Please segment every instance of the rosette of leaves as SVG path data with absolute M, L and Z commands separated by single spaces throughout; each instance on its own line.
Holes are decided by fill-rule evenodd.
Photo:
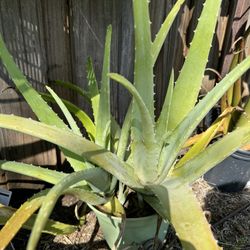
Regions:
M 0 114 L 0 127 L 14 130 L 46 140 L 59 146 L 74 170 L 71 174 L 63 173 L 21 163 L 0 161 L 1 169 L 29 175 L 46 181 L 55 185 L 46 193 L 42 193 L 41 203 L 34 203 L 32 198 L 28 202 L 29 212 L 23 217 L 23 206 L 16 211 L 0 232 L 0 238 L 12 239 L 9 232 L 14 235 L 16 231 L 11 225 L 21 225 L 39 208 L 26 249 L 36 249 L 38 241 L 58 197 L 65 193 L 69 193 L 90 204 L 95 205 L 120 203 L 119 213 L 123 213 L 121 208 L 126 196 L 126 187 L 143 197 L 161 217 L 167 220 L 173 225 L 184 248 L 206 250 L 219 249 L 204 214 L 189 185 L 230 154 L 250 140 L 250 129 L 249 122 L 244 123 L 232 132 L 210 146 L 180 163 L 179 154 L 184 144 L 204 117 L 230 87 L 250 66 L 249 56 L 239 64 L 206 95 L 200 102 L 196 104 L 210 49 L 222 0 L 206 0 L 196 30 L 188 55 L 176 82 L 172 73 L 162 110 L 158 120 L 154 115 L 154 82 L 153 67 L 173 21 L 184 1 L 178 0 L 163 23 L 155 39 L 151 39 L 148 0 L 133 0 L 133 9 L 135 28 L 135 50 L 134 83 L 129 82 L 125 77 L 115 73 L 109 73 L 110 58 L 111 26 L 107 31 L 101 85 L 99 90 L 91 63 L 89 63 L 88 77 L 89 85 L 87 93 L 75 88 L 81 94 L 87 95 L 93 109 L 94 121 L 92 121 L 86 113 L 67 101 L 60 99 L 52 89 L 48 88 L 49 94 L 39 95 L 31 86 L 15 64 L 1 38 L 0 43 L 0 57 L 16 87 L 26 100 L 36 115 L 39 121 L 24 118 L 12 115 Z M 132 100 L 123 124 L 120 128 L 110 114 L 110 79 L 114 80 L 125 87 L 132 94 Z M 55 101 L 60 107 L 68 121 L 68 126 L 54 113 L 44 99 Z M 83 137 L 71 114 L 81 120 L 89 136 Z M 68 87 L 74 88 L 69 83 Z

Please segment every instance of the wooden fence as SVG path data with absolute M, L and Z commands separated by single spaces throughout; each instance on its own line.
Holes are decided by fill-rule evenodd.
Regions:
M 16 62 L 36 89 L 44 90 L 44 83 L 58 79 L 72 82 L 81 87 L 86 87 L 86 79 L 85 64 L 88 56 L 93 58 L 98 79 L 100 79 L 104 46 L 104 41 L 107 24 L 112 24 L 113 29 L 111 70 L 122 74 L 132 80 L 133 76 L 133 33 L 132 0 L 0 0 L 0 31 L 8 47 Z M 189 43 L 192 38 L 194 29 L 204 1 L 198 0 L 187 0 L 175 22 L 165 43 L 155 67 L 155 89 L 157 98 L 156 107 L 156 114 L 159 112 L 167 86 L 170 72 L 173 67 L 177 76 L 189 47 Z M 249 14 L 250 0 L 224 0 L 212 49 L 207 67 L 216 69 L 223 75 L 227 72 L 231 58 L 230 49 L 233 43 L 245 31 Z M 5 130 L 0 130 L 0 159 L 23 161 L 39 165 L 45 165 L 54 166 L 60 163 L 61 157 L 52 145 L 28 136 Z M 24 101 L 16 92 L 2 65 L 0 65 L 0 112 L 19 115 L 26 117 L 35 117 Z M 150 9 L 153 37 L 176 0 L 151 0 Z M 112 82 L 112 111 L 120 123 L 124 117 L 130 97 L 126 90 Z M 24 187 L 29 188 L 33 185 L 29 179 L 15 174 L 2 172 L 0 176 L 1 185 L 6 185 L 10 188 Z M 85 109 L 89 109 L 81 98 L 70 92 L 57 87 L 56 89 L 60 96 L 70 100 Z M 215 81 L 216 75 L 210 71 L 207 71 L 203 83 L 203 92 L 209 90 Z

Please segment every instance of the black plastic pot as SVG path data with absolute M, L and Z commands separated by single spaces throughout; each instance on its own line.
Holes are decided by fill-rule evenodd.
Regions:
M 243 190 L 247 183 L 250 179 L 250 151 L 238 150 L 236 152 L 228 157 L 223 161 L 219 164 L 210 170 L 204 175 L 204 179 L 212 186 L 217 187 L 220 191 L 225 192 L 238 192 Z

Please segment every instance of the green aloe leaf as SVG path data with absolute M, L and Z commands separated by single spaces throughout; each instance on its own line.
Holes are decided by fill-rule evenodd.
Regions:
M 90 98 L 89 93 L 85 91 L 80 87 L 70 82 L 68 82 L 60 80 L 56 80 L 51 82 L 53 84 L 55 84 L 64 88 L 67 89 L 71 90 L 80 95 L 83 97 L 84 97 L 85 100 L 90 103 Z
M 61 99 L 64 104 L 71 113 L 78 118 L 86 130 L 90 138 L 90 139 L 94 140 L 96 132 L 96 128 L 90 117 L 82 110 L 78 107 L 72 103 L 64 99 Z M 54 98 L 50 95 L 45 93 L 40 93 L 43 99 L 49 102 L 55 102 Z
M 70 113 L 66 106 L 63 102 L 59 97 L 50 87 L 46 86 L 46 88 L 60 108 L 62 112 L 67 120 L 69 124 L 69 125 L 73 132 L 81 136 L 82 135 L 79 128 Z
M 156 195 L 157 199 L 155 197 L 145 196 L 146 201 L 165 219 L 169 220 L 174 227 L 177 233 L 182 245 L 183 249 L 192 250 L 196 249 L 199 250 L 217 250 L 221 249 L 217 244 L 217 242 L 214 238 L 213 234 L 204 214 L 196 198 L 191 189 L 188 185 L 183 184 L 180 179 L 173 183 L 167 182 L 161 185 L 149 186 L 149 189 Z
M 27 80 L 26 78 L 15 63 L 12 57 L 9 53 L 5 45 L 1 35 L 0 36 L 0 57 L 2 61 L 10 76 L 17 88 L 24 97 L 26 101 L 27 101 L 31 108 L 41 121 L 48 124 L 57 124 L 58 127 L 65 128 L 66 126 L 62 120 L 53 111 L 37 92 L 30 84 Z
M 80 181 L 84 180 L 85 178 L 90 176 L 95 177 L 96 173 L 93 169 L 85 170 L 73 173 L 64 178 L 50 190 L 44 199 L 41 207 L 39 211 L 28 242 L 27 250 L 31 250 L 36 249 L 37 244 L 39 240 L 40 236 L 53 209 L 57 200 L 60 196 L 63 193 L 67 190 L 68 193 L 70 193 L 69 187 Z M 86 191 L 82 190 L 83 195 L 82 196 L 82 200 L 91 204 L 96 205 L 106 203 L 106 199 L 103 198 L 91 192 Z
M 170 78 L 167 92 L 162 109 L 162 110 L 156 124 L 156 135 L 157 141 L 162 141 L 162 138 L 166 137 L 164 135 L 168 132 L 167 128 L 168 129 L 169 118 L 170 110 L 172 99 L 173 92 L 174 86 L 174 72 L 173 69 Z
M 100 93 L 98 88 L 98 84 L 96 78 L 93 65 L 91 58 L 88 58 L 87 65 L 87 72 L 88 86 L 89 94 L 91 101 L 94 118 L 95 123 L 97 122 L 98 112 L 99 107 Z
M 68 150 L 77 157 L 78 156 L 84 158 L 109 172 L 116 177 L 121 181 L 132 187 L 139 187 L 140 185 L 132 167 L 119 159 L 116 155 L 105 149 L 88 140 L 73 133 L 68 130 L 65 130 L 39 122 L 33 120 L 12 115 L 8 115 L 0 114 L 0 127 L 10 129 L 24 133 L 43 139 L 60 146 Z
M 96 123 L 98 115 L 99 104 L 100 98 L 100 93 L 98 87 L 98 83 L 95 74 L 92 60 L 89 56 L 87 63 L 87 75 L 88 83 L 89 95 L 91 99 L 92 107 L 94 118 L 95 123 Z M 113 153 L 117 148 L 117 144 L 116 142 L 118 141 L 120 134 L 120 127 L 113 116 L 111 116 L 111 138 L 113 141 L 114 142 L 110 145 L 114 147 L 110 149 L 112 150 Z
M 153 121 L 154 115 L 154 95 L 153 72 L 153 60 L 151 50 L 152 46 L 150 26 L 149 10 L 148 6 L 149 2 L 148 0 L 134 0 L 133 3 L 134 22 L 135 40 L 135 54 L 134 77 L 134 83 L 135 87 L 139 93 L 149 112 Z M 133 108 L 133 117 L 135 118 L 139 116 L 136 104 Z M 133 130 L 136 137 L 140 137 L 140 128 L 138 128 Z M 139 126 L 143 127 L 142 125 Z
M 131 103 L 126 114 L 121 131 L 120 136 L 117 152 L 117 156 L 122 160 L 125 160 L 126 149 L 127 149 L 130 133 L 129 132 L 131 128 L 131 122 L 132 110 L 132 106 Z
M 48 182 L 46 183 L 56 184 L 63 178 L 67 176 L 68 174 L 54 170 L 47 169 L 41 167 L 23 163 L 10 161 L 0 161 L 0 169 L 17 173 L 36 178 Z M 87 179 L 86 181 L 90 184 L 96 188 L 101 192 L 105 192 L 108 189 L 110 181 L 110 176 L 105 171 L 100 168 L 93 168 L 96 173 L 95 179 Z M 76 185 L 81 185 L 81 188 L 88 189 L 88 185 L 87 187 L 85 180 L 81 182 Z M 86 165 L 89 167 L 89 164 Z
M 249 121 L 250 113 L 250 100 L 248 100 L 248 101 L 244 107 L 244 111 L 240 117 L 236 124 L 236 127 L 240 127 L 243 126 L 248 125 Z
M 99 145 L 108 149 L 110 149 L 110 143 L 108 146 L 107 143 L 108 139 L 111 135 L 110 131 L 111 125 L 110 101 L 110 77 L 109 79 L 108 74 L 110 71 L 110 58 L 111 42 L 112 28 L 110 25 L 107 29 L 105 45 L 104 58 L 103 63 L 102 76 L 100 94 L 98 114 L 96 122 L 96 135 L 95 142 Z
M 173 96 L 169 121 L 169 129 L 171 130 L 175 129 L 178 124 L 184 119 L 192 109 L 196 103 L 197 99 L 200 89 L 211 46 L 217 21 L 218 14 L 220 9 L 221 0 L 214 1 L 205 1 L 202 13 L 200 17 L 190 49 L 175 86 Z
M 9 171 L 21 174 L 25 174 L 25 175 L 39 179 L 47 182 L 48 183 L 55 184 L 67 175 L 67 174 L 53 170 L 48 169 L 23 163 L 10 161 L 5 161 L 1 160 L 0 163 L 0 169 L 2 170 Z
M 141 133 L 141 138 L 137 141 L 134 137 L 131 145 L 133 154 L 133 163 L 137 173 L 141 180 L 146 182 L 151 181 L 156 177 L 157 173 L 156 165 L 157 163 L 157 154 L 159 154 L 159 149 L 157 144 L 155 140 L 154 129 L 154 124 L 151 117 L 150 113 L 142 99 L 142 98 L 132 83 L 130 83 L 127 79 L 120 75 L 115 73 L 110 73 L 109 76 L 114 80 L 123 85 L 132 95 L 137 105 L 140 112 L 139 114 L 141 118 L 138 117 L 137 119 L 141 119 L 143 125 Z M 134 124 L 132 127 L 136 125 Z
M 109 77 L 124 86 L 131 94 L 135 100 L 137 105 L 138 105 L 140 111 L 141 121 L 142 119 L 144 125 L 142 133 L 143 140 L 147 142 L 148 140 L 148 145 L 155 141 L 154 134 L 154 124 L 151 116 L 149 111 L 146 106 L 142 98 L 139 93 L 131 82 L 130 82 L 124 77 L 116 73 L 108 73 Z
M 110 151 L 113 152 L 117 152 L 118 148 L 118 144 L 120 139 L 121 134 L 121 130 L 120 126 L 117 122 L 113 116 L 111 118 L 111 146 Z
M 156 35 L 156 37 L 152 45 L 152 52 L 153 58 L 153 62 L 154 64 L 159 54 L 163 44 L 174 21 L 182 5 L 185 1 L 186 0 L 178 0 L 172 8 L 170 12 L 163 23 L 160 29 Z

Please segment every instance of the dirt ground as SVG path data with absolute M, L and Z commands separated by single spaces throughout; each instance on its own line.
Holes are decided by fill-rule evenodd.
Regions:
M 201 179 L 193 184 L 193 189 L 197 196 L 207 217 L 211 224 L 212 229 L 220 245 L 226 250 L 250 250 L 250 191 L 246 190 L 239 193 L 222 193 L 208 185 L 204 180 Z M 81 249 L 98 249 L 100 250 L 109 249 L 104 240 L 100 229 L 93 212 L 88 212 L 83 225 L 79 230 L 69 235 L 66 235 L 53 237 L 49 235 L 43 235 L 40 241 L 39 248 L 37 248 L 42 250 L 56 249 L 74 250 Z M 66 218 L 73 223 L 76 222 L 73 211 L 74 205 L 76 201 L 73 197 L 66 197 L 57 205 L 61 208 L 57 211 L 53 217 Z M 176 250 L 182 250 L 172 229 L 167 233 L 165 245 L 163 249 Z M 12 243 L 11 249 L 25 249 L 25 245 L 27 241 L 28 235 L 27 231 L 22 230 Z

